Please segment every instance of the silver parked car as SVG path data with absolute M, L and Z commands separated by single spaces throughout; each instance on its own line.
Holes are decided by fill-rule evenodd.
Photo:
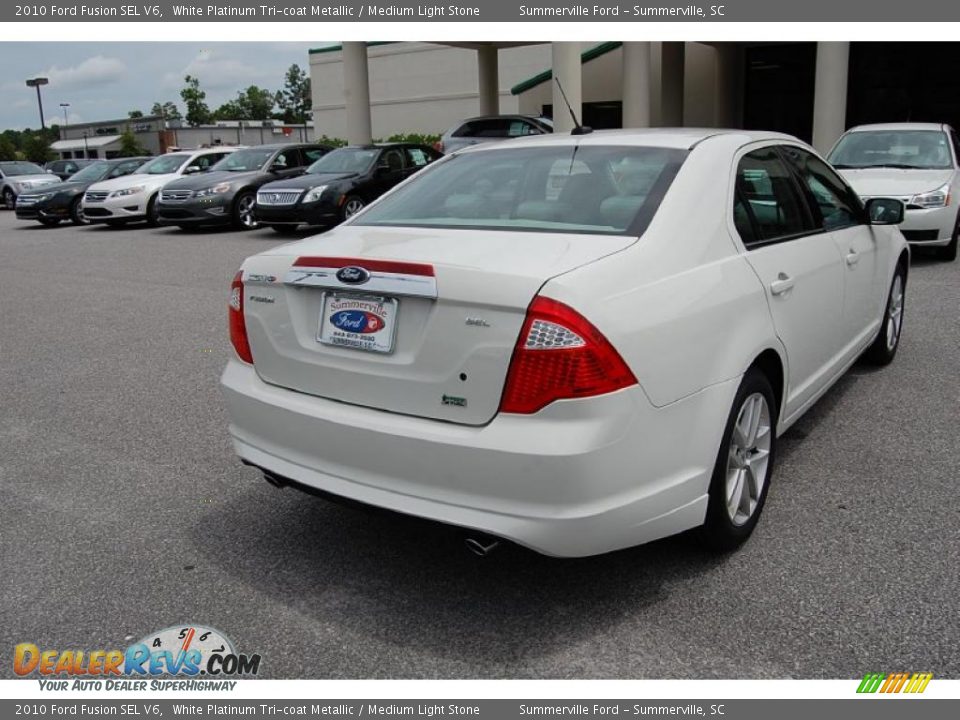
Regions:
M 463 121 L 445 132 L 435 147 L 438 151 L 448 154 L 466 147 L 483 143 L 533 135 L 539 135 L 553 132 L 553 124 L 551 119 L 543 117 L 535 117 L 523 115 L 497 115 L 471 118 Z
M 60 178 L 56 175 L 46 171 L 38 165 L 30 162 L 20 161 L 1 161 L 0 166 L 0 198 L 6 208 L 11 210 L 15 208 L 17 196 L 23 192 L 46 186 L 61 183 Z

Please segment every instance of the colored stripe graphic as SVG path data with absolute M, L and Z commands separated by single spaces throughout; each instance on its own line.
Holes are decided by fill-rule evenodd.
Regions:
M 932 677 L 932 673 L 890 673 L 885 675 L 881 673 L 866 673 L 856 691 L 857 693 L 868 694 L 875 693 L 888 694 L 905 693 L 916 694 L 924 692 Z

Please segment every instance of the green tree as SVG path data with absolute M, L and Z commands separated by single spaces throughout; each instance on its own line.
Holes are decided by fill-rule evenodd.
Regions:
M 11 160 L 17 160 L 17 152 L 16 147 L 12 141 L 5 135 L 0 136 L 0 160 L 6 161 Z
M 205 101 L 206 95 L 205 91 L 201 90 L 199 84 L 199 80 L 195 77 L 186 74 L 184 79 L 186 86 L 181 90 L 180 95 L 186 106 L 186 121 L 192 126 L 207 124 L 213 119 L 209 108 Z
M 256 86 L 250 86 L 246 90 L 238 92 L 237 97 L 224 103 L 213 112 L 213 120 L 265 120 L 273 117 L 274 95 L 267 90 Z
M 49 140 L 41 134 L 31 134 L 23 138 L 21 150 L 26 159 L 32 162 L 42 164 L 54 158 L 54 154 L 51 150 Z
M 128 112 L 128 117 L 131 119 L 138 119 L 144 117 L 144 113 L 140 110 L 132 110 Z
M 182 115 L 176 105 L 172 101 L 167 101 L 162 103 L 158 102 L 154 103 L 151 109 L 151 115 L 161 115 L 167 120 L 181 119 Z
M 120 136 L 120 147 L 118 153 L 118 157 L 135 157 L 149 154 L 145 148 L 141 145 L 132 131 L 127 127 Z
M 293 64 L 286 72 L 283 89 L 276 93 L 275 102 L 281 111 L 283 121 L 289 123 L 305 123 L 309 118 L 312 108 L 311 85 L 309 76 L 297 64 Z

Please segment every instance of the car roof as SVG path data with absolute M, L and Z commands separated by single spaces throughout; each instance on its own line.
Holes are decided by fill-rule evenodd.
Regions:
M 545 118 L 536 116 L 519 113 L 514 113 L 512 114 L 498 114 L 477 116 L 464 119 L 459 123 L 462 124 L 478 120 L 499 119 L 519 119 L 532 120 L 540 122 L 547 121 L 552 122 L 549 118 Z
M 932 123 L 904 122 L 902 123 L 882 123 L 861 125 L 850 128 L 847 132 L 891 131 L 943 131 L 948 127 L 942 123 Z
M 710 138 L 719 136 L 736 137 L 740 139 L 741 144 L 767 140 L 798 142 L 797 138 L 786 134 L 766 131 L 707 128 L 684 128 L 644 128 L 594 131 L 583 135 L 574 135 L 567 133 L 558 133 L 518 137 L 507 141 L 511 148 L 544 145 L 608 145 L 613 144 L 682 149 L 689 149 Z M 502 143 L 481 143 L 459 152 L 482 152 L 504 147 Z

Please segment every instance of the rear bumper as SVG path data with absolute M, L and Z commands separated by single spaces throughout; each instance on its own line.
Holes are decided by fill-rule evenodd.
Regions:
M 236 452 L 246 462 L 310 487 L 359 502 L 496 535 L 552 556 L 583 556 L 597 554 L 654 540 L 703 524 L 709 481 L 737 380 L 721 383 L 664 408 L 654 408 L 637 387 L 602 397 L 555 403 L 534 416 L 498 415 L 488 426 L 476 427 L 410 417 L 330 401 L 268 385 L 261 380 L 253 368 L 233 359 L 228 363 L 221 380 L 231 421 L 230 430 Z

